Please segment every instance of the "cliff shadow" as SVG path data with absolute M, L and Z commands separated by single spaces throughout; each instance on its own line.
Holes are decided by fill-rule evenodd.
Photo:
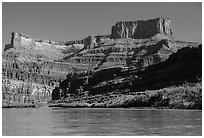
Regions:
M 11 44 L 6 44 L 4 48 L 4 51 L 9 50 L 7 49 L 13 48 L 13 44 L 9 43 Z

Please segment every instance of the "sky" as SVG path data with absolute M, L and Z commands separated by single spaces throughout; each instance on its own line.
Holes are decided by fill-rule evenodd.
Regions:
M 76 40 L 80 40 L 90 35 L 107 35 L 111 33 L 111 27 L 118 21 L 145 20 L 160 17 L 168 17 L 170 18 L 174 36 L 176 40 L 180 40 L 198 42 L 202 43 L 202 3 L 198 2 L 192 3 L 193 2 L 180 3 L 176 2 L 170 3 L 165 2 L 163 3 L 156 2 L 152 3 L 148 2 L 142 3 L 137 2 L 129 3 L 131 2 L 123 3 L 125 2 L 111 3 L 98 3 L 100 2 L 92 3 L 89 2 L 85 3 L 80 2 L 76 3 L 69 3 L 71 2 L 63 3 L 21 3 L 5 3 L 5 1 L 2 5 L 2 41 L 3 45 L 10 43 L 11 36 L 11 32 L 19 32 L 31 35 L 34 38 L 58 41 Z

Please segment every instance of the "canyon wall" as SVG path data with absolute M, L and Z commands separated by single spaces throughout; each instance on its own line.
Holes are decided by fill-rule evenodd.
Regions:
M 108 76 L 114 76 L 114 68 L 133 68 L 136 70 L 140 70 L 152 65 L 162 62 L 168 59 L 171 54 L 184 47 L 196 47 L 200 44 L 198 43 L 179 41 L 172 39 L 172 30 L 170 26 L 170 20 L 167 18 L 158 18 L 145 21 L 117 22 L 115 26 L 113 26 L 111 35 L 106 35 L 88 36 L 81 40 L 67 41 L 56 41 L 35 39 L 28 35 L 20 33 L 14 32 L 11 35 L 11 43 L 5 46 L 5 50 L 2 56 L 2 68 L 3 90 L 3 103 L 9 104 L 16 103 L 39 103 L 43 101 L 50 102 L 53 91 L 59 92 L 59 86 L 63 81 L 70 77 L 74 79 L 78 76 L 92 74 L 101 70 L 107 70 L 111 72 Z M 70 90 L 64 90 L 64 93 L 74 93 L 81 90 L 80 88 L 75 89 L 74 85 L 86 84 L 87 77 L 82 78 L 78 84 L 78 78 L 75 82 L 71 83 L 72 86 Z M 157 35 L 163 35 L 167 37 L 151 37 Z M 62 85 L 68 85 L 67 83 Z

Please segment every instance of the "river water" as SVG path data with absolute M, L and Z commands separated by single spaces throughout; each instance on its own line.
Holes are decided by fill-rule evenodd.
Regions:
M 70 135 L 74 136 L 81 135 L 98 135 L 102 136 L 109 135 L 144 135 L 148 136 L 153 135 L 173 136 L 175 135 L 179 136 L 180 135 L 184 136 L 191 135 L 191 136 L 202 135 L 202 111 L 172 110 L 147 110 L 125 109 L 110 109 L 106 108 L 102 109 L 92 108 L 30 108 L 28 109 L 2 109 L 2 136 L 11 135 L 15 136 L 20 135 L 32 136 L 35 135 L 41 136 L 45 135 L 49 136 L 54 135 L 60 136 L 65 135 Z

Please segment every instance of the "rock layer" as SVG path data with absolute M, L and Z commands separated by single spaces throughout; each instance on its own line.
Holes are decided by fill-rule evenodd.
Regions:
M 171 27 L 170 20 L 169 18 L 165 18 L 159 17 L 161 18 L 152 19 L 144 21 L 142 20 L 135 21 L 131 21 L 127 22 L 128 21 L 122 22 L 124 21 L 118 22 L 113 26 L 112 27 L 111 37 L 114 39 L 117 38 L 131 38 L 140 39 L 149 38 L 158 34 L 162 34 L 167 36 L 172 37 L 172 31 Z
M 202 75 L 202 44 L 197 47 L 191 47 L 183 48 L 179 50 L 173 54 L 165 61 L 148 67 L 143 70 L 136 70 L 133 68 L 112 68 L 101 70 L 91 74 L 87 74 L 81 75 L 79 74 L 71 77 L 67 77 L 56 89 L 52 96 L 55 100 L 57 93 L 62 92 L 58 99 L 65 98 L 69 95 L 79 95 L 87 99 L 87 95 L 94 96 L 92 95 L 97 95 L 102 94 L 100 95 L 123 94 L 136 94 L 139 92 L 149 90 L 160 90 L 164 88 L 174 86 L 178 86 L 183 84 L 190 85 L 187 83 L 197 83 L 201 81 Z

